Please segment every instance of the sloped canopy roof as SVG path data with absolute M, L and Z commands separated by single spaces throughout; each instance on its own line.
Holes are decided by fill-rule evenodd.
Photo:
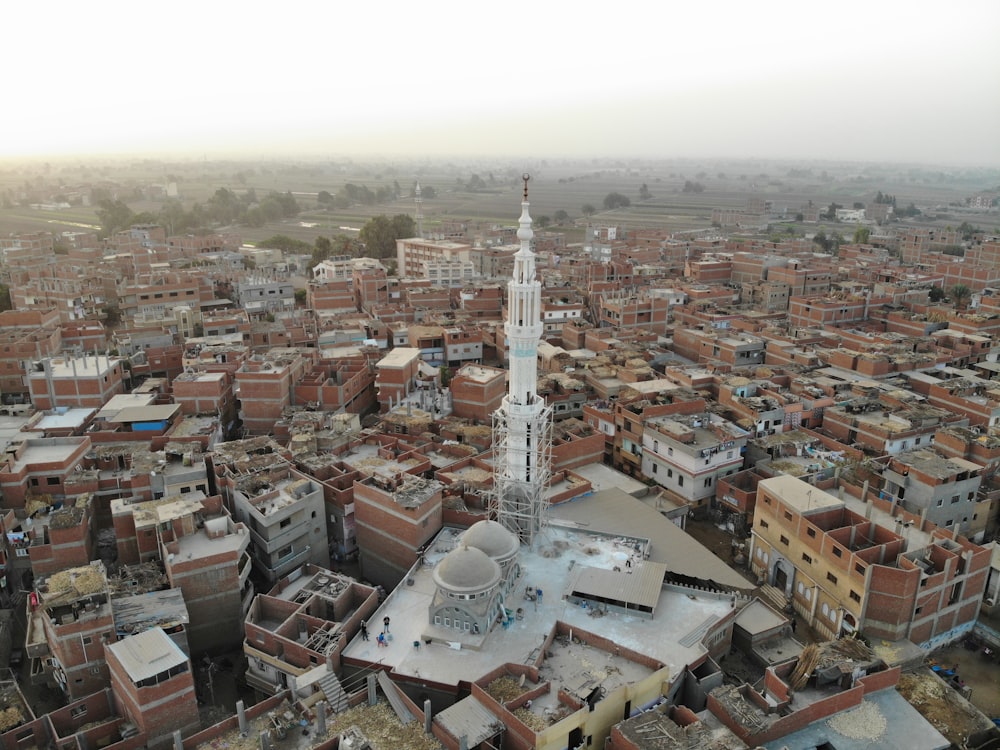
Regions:
M 726 564 L 712 552 L 649 505 L 617 488 L 610 488 L 579 499 L 550 506 L 549 517 L 552 522 L 566 521 L 594 531 L 648 539 L 650 543 L 650 560 L 664 564 L 667 571 L 674 574 L 704 581 L 709 585 L 730 589 L 750 590 L 757 587 Z

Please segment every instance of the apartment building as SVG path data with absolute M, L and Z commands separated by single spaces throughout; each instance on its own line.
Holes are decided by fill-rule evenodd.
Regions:
M 107 355 L 85 354 L 81 356 L 47 357 L 33 363 L 27 375 L 28 390 L 32 402 L 36 409 L 49 410 L 60 406 L 101 408 L 113 395 L 125 393 L 123 359 Z
M 182 736 L 196 733 L 201 727 L 193 670 L 190 659 L 160 627 L 154 627 L 111 644 L 105 649 L 111 688 L 123 715 L 145 738 L 145 746 L 151 750 L 157 750 L 170 747 L 174 742 L 174 733 L 179 732 Z
M 869 497 L 863 502 L 851 496 L 842 500 L 795 477 L 781 476 L 759 482 L 750 550 L 750 569 L 789 598 L 797 613 L 822 636 L 831 638 L 858 630 L 868 637 L 892 640 L 907 638 L 927 649 L 953 640 L 974 626 L 985 588 L 990 552 L 949 530 L 942 529 L 877 498 Z
M 248 612 L 245 625 L 246 637 L 243 648 L 247 661 L 246 681 L 249 686 L 266 695 L 274 695 L 290 687 L 313 694 L 321 692 L 328 705 L 337 712 L 346 708 L 346 693 L 335 675 L 340 670 L 340 656 L 347 643 L 359 632 L 362 622 L 370 618 L 379 604 L 377 589 L 308 563 L 276 582 L 274 586 L 256 597 Z
M 715 497 L 718 479 L 737 472 L 743 467 L 743 452 L 748 436 L 747 432 L 716 415 L 705 412 L 697 414 L 681 414 L 652 417 L 643 421 L 641 473 L 669 491 L 670 495 L 692 506 L 703 506 L 708 499 Z
M 444 361 L 449 367 L 460 367 L 466 363 L 481 363 L 483 359 L 483 335 L 480 328 L 469 326 L 461 327 L 447 327 L 443 329 Z
M 55 438 L 26 438 L 8 449 L 0 463 L 0 487 L 6 507 L 23 508 L 30 496 L 45 495 L 60 501 L 67 496 L 66 486 L 83 464 L 92 444 L 88 437 L 59 437 Z
M 261 579 L 271 584 L 307 562 L 329 568 L 330 554 L 328 549 L 323 489 L 320 484 L 292 469 L 255 475 L 237 482 L 231 493 L 234 518 L 250 529 L 250 553 L 256 570 Z
M 963 458 L 942 456 L 929 447 L 899 453 L 889 458 L 882 469 L 883 485 L 880 496 L 942 528 L 955 531 L 970 538 L 977 534 L 982 535 L 988 515 L 989 501 L 981 509 L 978 495 L 982 479 L 983 467 Z
M 448 384 L 452 397 L 452 413 L 457 417 L 478 420 L 484 423 L 489 422 L 506 392 L 506 372 L 501 369 L 479 365 L 465 364 L 456 371 Z
M 376 389 L 378 401 L 383 412 L 388 411 L 392 403 L 399 403 L 404 397 L 417 390 L 417 379 L 420 372 L 421 349 L 412 347 L 399 347 L 392 350 L 376 363 Z
M 36 579 L 34 593 L 38 603 L 30 613 L 31 625 L 26 643 L 29 658 L 38 659 L 43 674 L 38 679 L 51 682 L 72 701 L 102 689 L 108 684 L 109 673 L 105 657 L 105 646 L 117 640 L 105 567 L 99 560 L 86 565 L 63 570 Z
M 967 419 L 950 411 L 931 406 L 916 400 L 904 402 L 881 393 L 878 397 L 858 397 L 824 408 L 822 421 L 823 431 L 848 445 L 858 444 L 878 455 L 894 455 L 914 448 L 930 446 L 938 429 L 948 425 L 959 425 L 967 423 Z
M 397 272 L 400 277 L 422 278 L 424 270 L 424 263 L 438 263 L 450 261 L 467 262 L 472 261 L 470 255 L 472 248 L 469 244 L 447 240 L 440 240 L 416 238 L 408 238 L 396 240 L 397 254 Z
M 234 289 L 236 300 L 243 309 L 252 316 L 291 310 L 295 307 L 294 288 L 292 281 L 252 277 L 245 280 L 239 281 L 234 284 Z
M 416 561 L 420 551 L 442 526 L 442 499 L 443 485 L 438 480 L 429 480 L 408 474 L 389 475 L 380 473 L 355 482 L 354 487 L 356 532 L 362 570 L 365 577 L 389 590 L 396 586 Z
M 296 348 L 271 349 L 267 354 L 256 354 L 240 366 L 235 375 L 236 389 L 240 407 L 240 417 L 248 434 L 267 434 L 282 415 L 284 409 L 292 404 L 293 384 L 299 381 L 316 354 L 315 350 L 308 352 L 303 352 Z
M 0 394 L 28 394 L 28 387 L 25 377 L 25 362 L 50 358 L 60 353 L 62 348 L 62 335 L 59 312 L 54 309 L 44 310 L 9 310 L 0 312 Z

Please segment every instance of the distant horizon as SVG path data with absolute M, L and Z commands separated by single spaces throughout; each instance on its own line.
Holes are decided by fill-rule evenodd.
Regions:
M 304 152 L 273 153 L 235 152 L 227 153 L 205 150 L 199 153 L 145 151 L 85 154 L 42 154 L 11 157 L 0 156 L 0 171 L 22 166 L 45 165 L 61 168 L 70 168 L 97 164 L 122 165 L 139 161 L 173 163 L 184 165 L 236 163 L 245 164 L 293 163 L 322 164 L 355 163 L 361 166 L 401 163 L 426 163 L 430 165 L 500 163 L 529 165 L 550 162 L 555 165 L 581 165 L 621 169 L 660 164 L 763 163 L 817 167 L 881 166 L 899 168 L 938 168 L 1000 172 L 1000 163 L 993 165 L 976 161 L 970 162 L 913 160 L 884 158 L 878 159 L 749 155 L 663 155 L 611 154 L 590 156 L 545 154 L 420 154 L 377 152 L 360 153 Z

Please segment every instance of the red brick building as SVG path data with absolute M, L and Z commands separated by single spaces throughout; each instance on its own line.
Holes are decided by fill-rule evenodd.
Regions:
M 201 729 L 193 672 L 189 658 L 158 626 L 111 644 L 106 649 L 111 686 L 117 704 L 123 716 L 136 726 L 145 738 L 145 746 L 152 750 L 169 747 L 173 741 L 173 733 L 178 730 L 183 736 L 195 733 Z
M 361 552 L 360 560 L 363 573 L 366 578 L 390 590 L 396 586 L 418 558 L 419 551 L 442 527 L 442 484 L 436 480 L 428 480 L 407 474 L 397 474 L 393 476 L 376 475 L 354 483 L 356 538 Z
M 487 423 L 492 419 L 492 415 L 500 405 L 502 399 L 506 392 L 506 375 L 504 370 L 486 366 L 469 364 L 461 367 L 453 376 L 449 384 L 452 397 L 452 413 L 458 417 L 477 420 Z
M 42 359 L 27 376 L 29 391 L 32 402 L 38 410 L 48 410 L 60 406 L 68 406 L 100 408 L 113 396 L 124 392 L 124 370 L 121 358 L 104 355 L 85 355 L 80 357 L 68 356 Z

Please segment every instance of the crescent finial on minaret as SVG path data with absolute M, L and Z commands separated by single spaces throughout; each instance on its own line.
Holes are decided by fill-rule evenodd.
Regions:
M 528 183 L 530 179 L 530 174 L 523 172 L 522 179 L 524 183 L 523 196 L 523 200 L 526 201 L 528 200 Z

